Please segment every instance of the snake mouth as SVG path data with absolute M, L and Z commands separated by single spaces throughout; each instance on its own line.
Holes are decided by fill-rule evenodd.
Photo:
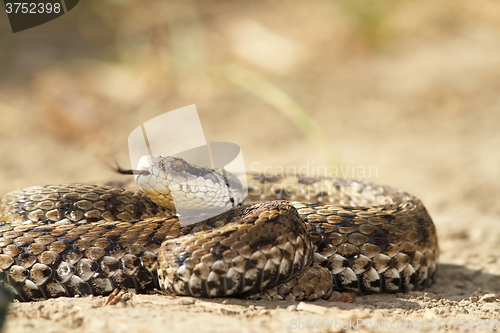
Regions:
M 119 166 L 117 166 L 116 172 L 120 173 L 118 174 L 131 175 L 141 175 L 146 176 L 151 175 L 151 172 L 147 170 L 128 169 L 124 169 Z

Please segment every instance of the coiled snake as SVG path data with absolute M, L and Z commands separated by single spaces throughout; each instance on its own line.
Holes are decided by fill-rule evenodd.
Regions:
M 215 177 L 203 168 L 192 165 L 178 157 L 155 157 L 152 164 L 137 172 L 137 182 L 144 192 L 109 186 L 85 185 L 65 185 L 32 187 L 5 195 L 0 202 L 0 279 L 19 301 L 30 301 L 63 296 L 108 295 L 116 288 L 145 294 L 160 289 L 169 294 L 208 297 L 232 296 L 253 298 L 311 300 L 328 298 L 334 290 L 368 293 L 394 292 L 420 289 L 433 283 L 439 253 L 435 228 L 429 215 L 421 202 L 412 195 L 386 187 L 356 181 L 330 178 L 278 177 L 249 175 L 249 194 L 243 203 L 218 216 L 182 227 L 172 206 L 166 203 L 175 191 L 205 204 L 207 198 L 216 198 L 216 204 L 235 204 L 231 194 L 218 195 L 228 182 L 227 176 Z M 189 187 L 175 184 L 181 178 L 188 181 Z M 196 214 L 204 213 L 201 207 Z

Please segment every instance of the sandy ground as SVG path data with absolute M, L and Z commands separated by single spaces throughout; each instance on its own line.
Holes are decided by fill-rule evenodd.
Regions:
M 134 127 L 158 114 L 196 103 L 207 140 L 235 142 L 241 146 L 248 169 L 285 166 L 306 166 L 312 174 L 318 166 L 336 165 L 342 176 L 361 178 L 407 190 L 423 200 L 437 225 L 441 254 L 437 283 L 428 290 L 404 294 L 356 296 L 353 303 L 339 302 L 340 294 L 333 295 L 331 300 L 312 303 L 248 301 L 233 299 L 199 299 L 153 295 L 131 295 L 116 305 L 104 306 L 105 298 L 59 299 L 33 303 L 13 303 L 10 308 L 4 332 L 227 332 L 348 332 L 373 324 L 372 331 L 462 331 L 465 327 L 492 332 L 492 320 L 500 318 L 500 207 L 498 203 L 500 158 L 500 4 L 492 1 L 468 2 L 464 0 L 435 2 L 374 2 L 366 8 L 359 2 L 315 1 L 306 6 L 299 3 L 193 2 L 181 3 L 144 1 L 144 7 L 103 2 L 99 5 L 79 5 L 71 13 L 32 31 L 11 35 L 5 22 L 1 24 L 0 75 L 0 194 L 30 185 L 99 181 L 118 178 L 103 161 L 112 162 L 114 157 L 127 167 L 127 135 Z M 324 133 L 328 154 L 319 148 L 282 112 L 300 105 Z

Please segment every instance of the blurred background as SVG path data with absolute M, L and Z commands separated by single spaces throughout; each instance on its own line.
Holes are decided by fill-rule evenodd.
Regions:
M 127 141 L 128 134 L 143 122 L 163 113 L 196 103 L 207 141 L 230 141 L 241 146 L 247 167 L 310 166 L 336 166 L 350 178 L 362 178 L 404 189 L 420 197 L 434 215 L 454 212 L 452 220 L 464 211 L 479 212 L 498 218 L 500 208 L 498 204 L 500 157 L 500 2 L 488 0 L 401 1 L 387 0 L 241 1 L 82 1 L 69 13 L 43 25 L 15 34 L 11 32 L 6 14 L 0 13 L 0 192 L 41 184 L 97 181 L 120 178 L 105 162 L 114 163 L 114 157 L 123 167 L 129 167 Z M 371 173 L 358 173 L 371 167 Z

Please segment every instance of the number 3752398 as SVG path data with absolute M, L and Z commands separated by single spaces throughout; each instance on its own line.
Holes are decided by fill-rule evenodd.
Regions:
M 9 3 L 5 3 L 6 9 L 7 14 L 16 13 L 31 14 L 54 13 L 60 13 L 62 9 L 61 8 L 61 4 L 59 3 L 51 4 L 53 3 L 44 3 L 40 2 L 40 3 L 31 2 L 27 3 L 17 2 Z

